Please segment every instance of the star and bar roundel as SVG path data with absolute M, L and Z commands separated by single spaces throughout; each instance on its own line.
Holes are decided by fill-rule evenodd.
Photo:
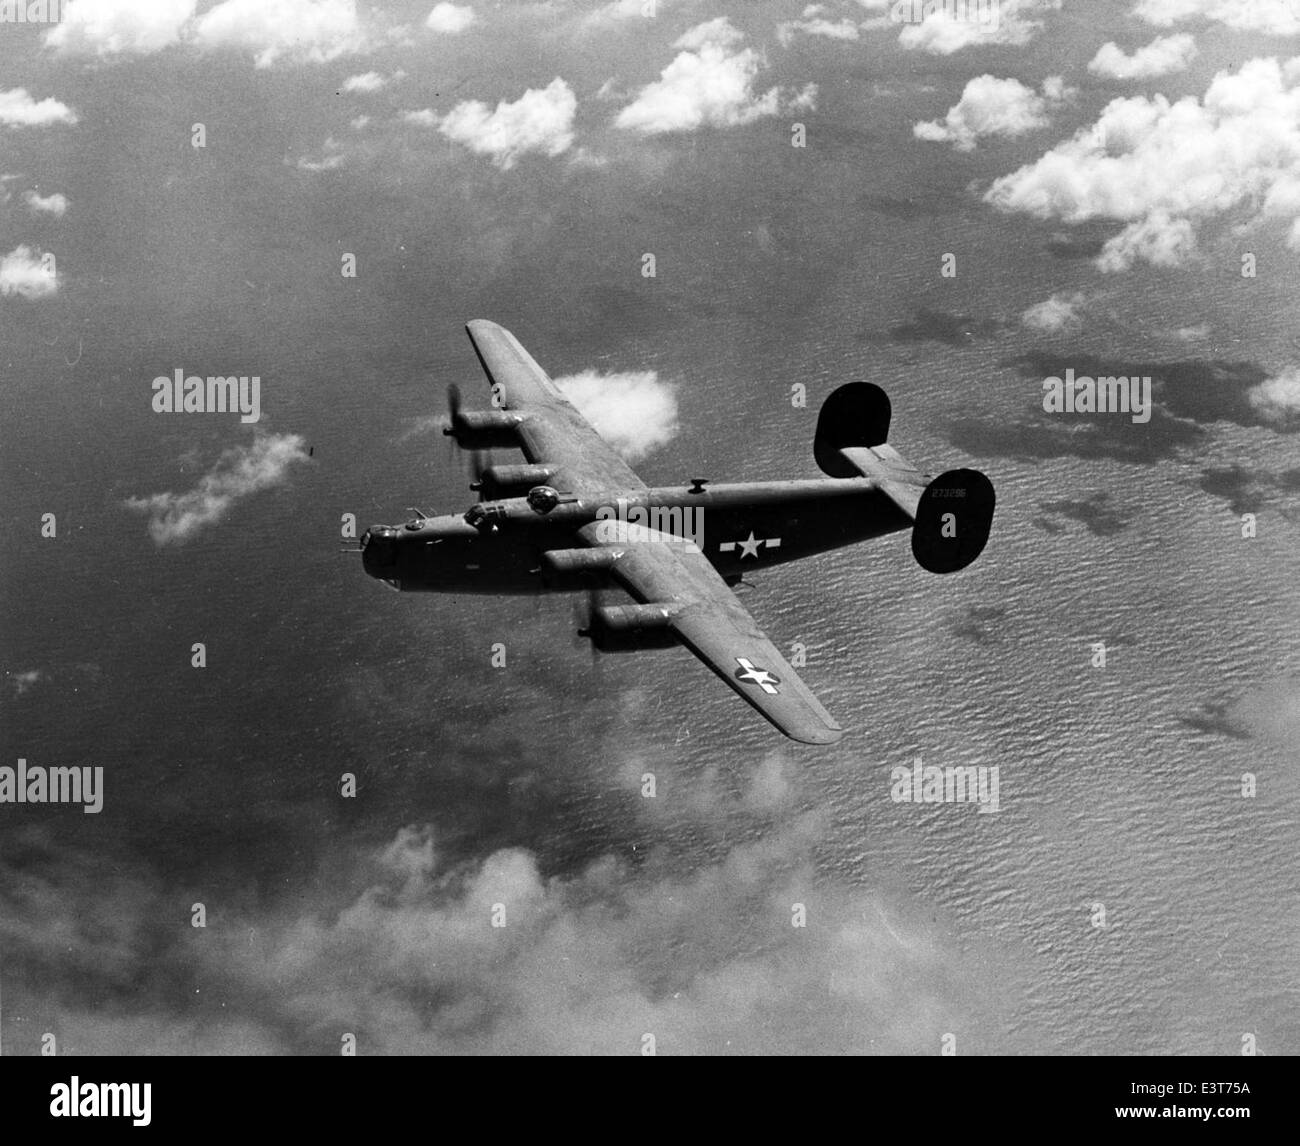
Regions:
M 779 690 L 780 678 L 774 674 L 756 665 L 748 658 L 736 657 L 737 662 L 740 667 L 734 673 L 735 677 L 740 681 L 757 685 L 764 692 L 770 695 L 776 695 Z
M 757 538 L 752 527 L 747 538 L 729 541 L 724 541 L 719 544 L 719 551 L 723 553 L 730 553 L 740 550 L 740 561 L 749 558 L 759 559 L 761 549 L 768 550 L 778 549 L 781 545 L 781 537 Z

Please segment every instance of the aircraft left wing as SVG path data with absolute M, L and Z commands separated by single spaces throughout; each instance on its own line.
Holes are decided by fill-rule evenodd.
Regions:
M 552 483 L 563 491 L 581 496 L 613 489 L 644 490 L 644 483 L 569 401 L 518 340 L 507 329 L 487 320 L 472 320 L 465 327 L 486 375 L 495 388 L 499 408 L 519 415 L 519 444 L 529 462 L 553 466 L 556 470 Z
M 810 691 L 697 547 L 653 530 L 643 530 L 644 539 L 632 542 L 602 542 L 597 522 L 577 530 L 585 544 L 619 551 L 610 569 L 615 577 L 639 602 L 661 606 L 667 615 L 667 624 L 682 642 L 740 696 L 788 737 L 807 744 L 831 744 L 841 739 L 843 729 Z

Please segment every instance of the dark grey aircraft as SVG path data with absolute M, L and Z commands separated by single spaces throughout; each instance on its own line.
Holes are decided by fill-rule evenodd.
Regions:
M 813 450 L 824 479 L 718 484 L 694 478 L 689 486 L 649 488 L 592 428 L 513 335 L 495 323 L 476 319 L 466 329 L 492 388 L 492 409 L 465 411 L 453 386 L 448 434 L 465 450 L 519 448 L 527 464 L 487 465 L 473 485 L 482 499 L 462 515 L 418 517 L 401 526 L 373 525 L 360 540 L 365 572 L 398 590 L 522 595 L 621 586 L 636 603 L 592 608 L 583 634 L 601 651 L 628 651 L 683 644 L 784 734 L 806 744 L 832 744 L 844 731 L 814 696 L 731 591 L 746 573 L 911 527 L 913 557 L 934 574 L 962 570 L 979 556 L 989 536 L 996 498 L 992 484 L 980 471 L 959 468 L 933 477 L 919 472 L 886 442 L 892 410 L 885 392 L 873 384 L 853 381 L 834 390 L 820 409 Z

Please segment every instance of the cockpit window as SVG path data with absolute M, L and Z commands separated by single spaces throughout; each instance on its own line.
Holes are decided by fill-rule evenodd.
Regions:
M 476 503 L 467 510 L 464 516 L 466 523 L 479 529 L 496 528 L 508 519 L 508 513 L 506 507 L 499 503 Z

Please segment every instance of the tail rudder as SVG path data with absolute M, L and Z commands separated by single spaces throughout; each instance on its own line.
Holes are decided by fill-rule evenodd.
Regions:
M 982 472 L 967 468 L 951 470 L 932 478 L 922 473 L 886 442 L 892 410 L 888 397 L 878 385 L 856 381 L 837 388 L 822 404 L 814 444 L 814 457 L 823 472 L 834 478 L 869 477 L 897 507 L 913 519 L 912 550 L 917 563 L 935 574 L 953 573 L 973 563 L 984 549 L 990 533 L 996 497 L 992 483 Z

